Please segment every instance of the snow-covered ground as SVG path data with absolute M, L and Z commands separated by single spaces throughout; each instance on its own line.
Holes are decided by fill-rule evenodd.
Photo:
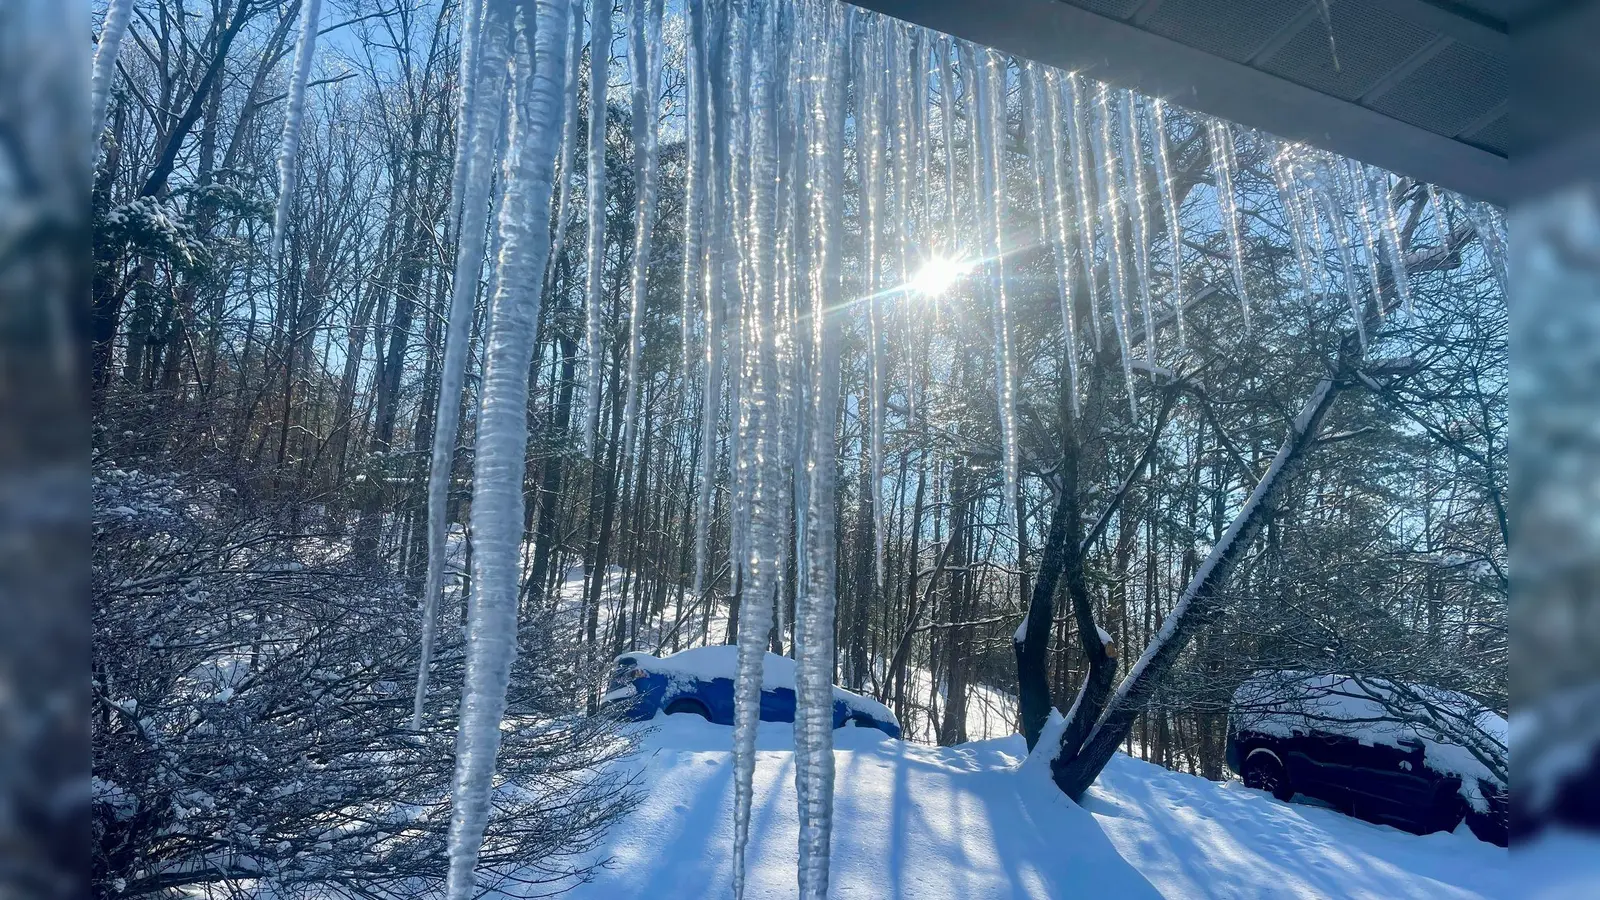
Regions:
M 834 898 L 964 898 L 1212 898 L 1455 898 L 1523 898 L 1528 883 L 1505 850 L 1477 841 L 1467 831 L 1419 837 L 1310 805 L 1285 804 L 1236 783 L 1218 784 L 1118 755 L 1081 807 L 1065 799 L 1038 769 L 1019 769 L 1024 749 L 1018 736 L 940 749 L 890 740 L 871 729 L 836 731 L 837 789 L 832 859 Z M 610 867 L 569 896 L 581 900 L 689 900 L 730 895 L 732 774 L 730 730 L 686 717 L 657 718 L 638 756 L 624 765 L 635 767 L 643 803 L 607 838 Z M 750 898 L 785 898 L 795 896 L 796 823 L 792 734 L 788 726 L 764 723 L 760 732 L 750 859 Z

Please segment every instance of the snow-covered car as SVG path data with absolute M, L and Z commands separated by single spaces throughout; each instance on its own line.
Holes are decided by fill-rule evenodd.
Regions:
M 620 655 L 602 704 L 617 711 L 625 719 L 644 721 L 660 713 L 698 715 L 715 724 L 731 726 L 734 722 L 734 685 L 737 668 L 737 647 L 717 646 L 686 650 L 660 658 L 640 651 Z M 759 719 L 770 722 L 794 722 L 796 707 L 796 661 L 768 652 L 765 656 Z M 901 738 L 901 727 L 893 713 L 879 702 L 834 686 L 832 716 L 834 728 L 850 726 L 875 728 L 894 738 Z
M 1453 830 L 1465 819 L 1475 836 L 1503 846 L 1508 842 L 1508 795 L 1506 777 L 1507 720 L 1462 693 L 1372 677 L 1275 671 L 1255 674 L 1236 690 L 1230 712 L 1226 762 L 1248 787 L 1264 790 L 1285 801 L 1298 793 L 1319 799 L 1352 816 L 1422 834 Z

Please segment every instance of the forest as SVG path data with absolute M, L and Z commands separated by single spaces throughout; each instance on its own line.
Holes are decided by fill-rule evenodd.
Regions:
M 637 799 L 610 767 L 637 739 L 598 707 L 616 656 L 738 643 L 789 656 L 821 646 L 828 681 L 887 705 L 914 743 L 945 746 L 1021 732 L 1033 748 L 1052 706 L 1072 710 L 1056 782 L 1076 800 L 1113 752 L 1222 781 L 1234 689 L 1257 670 L 1351 673 L 1460 691 L 1503 716 L 1508 710 L 1507 318 L 1503 213 L 1435 187 L 831 2 L 541 4 L 441 0 L 136 0 L 98 5 L 97 33 L 125 27 L 105 72 L 92 195 L 91 339 L 94 884 L 97 896 L 164 896 L 173 889 L 251 890 L 270 873 L 281 891 L 376 896 L 435 882 L 458 851 L 450 828 L 458 727 L 467 728 L 477 592 L 506 589 L 515 609 L 515 662 L 497 731 L 498 771 L 542 786 L 495 797 L 479 868 L 538 887 L 583 874 L 592 849 Z M 486 505 L 520 518 L 511 571 L 484 564 Z M 481 488 L 493 441 L 523 444 L 515 499 Z M 528 313 L 528 366 L 495 348 L 520 311 Z M 519 383 L 527 427 L 486 428 Z M 496 6 L 526 9 L 505 27 L 509 52 L 491 39 Z M 541 70 L 525 99 L 519 67 Z

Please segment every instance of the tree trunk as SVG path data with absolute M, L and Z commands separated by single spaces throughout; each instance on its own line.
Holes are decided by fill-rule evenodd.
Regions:
M 1185 646 L 1215 606 L 1217 594 L 1243 559 L 1266 517 L 1316 441 L 1322 423 L 1344 385 L 1343 380 L 1330 375 L 1320 380 L 1294 422 L 1276 456 L 1229 527 L 1185 589 L 1154 640 L 1117 689 L 1106 710 L 1087 737 L 1079 739 L 1074 728 L 1065 733 L 1051 771 L 1058 786 L 1072 799 L 1079 801 L 1126 737 L 1152 692 L 1164 680 Z

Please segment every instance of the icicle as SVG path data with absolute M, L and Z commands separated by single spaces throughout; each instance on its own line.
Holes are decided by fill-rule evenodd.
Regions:
M 472 514 L 474 591 L 468 613 L 466 663 L 457 743 L 453 801 L 447 845 L 449 863 L 445 894 L 448 900 L 466 900 L 478 894 L 475 871 L 490 810 L 501 723 L 516 644 L 516 627 L 529 393 L 529 372 L 542 289 L 541 277 L 550 247 L 549 206 L 553 189 L 553 159 L 559 137 L 560 94 L 569 21 L 567 0 L 539 0 L 536 23 L 528 20 L 535 10 L 525 7 L 514 23 L 513 103 L 505 186 L 499 220 L 502 242 L 498 288 L 491 304 L 485 353 L 487 361 L 475 470 Z M 502 29 L 498 19 L 511 17 L 511 3 L 489 0 L 485 10 L 485 55 Z
M 598 434 L 601 394 L 602 339 L 601 330 L 602 280 L 605 250 L 606 197 L 606 136 L 608 116 L 607 100 L 612 36 L 612 0 L 593 0 L 591 7 L 589 139 L 586 194 L 588 207 L 586 250 L 587 273 L 586 326 L 587 377 L 584 425 L 581 444 L 584 457 L 594 458 Z
M 749 221 L 754 230 L 750 235 L 747 359 L 742 376 L 746 381 L 741 433 L 747 447 L 740 460 L 746 471 L 748 526 L 743 588 L 748 601 L 742 605 L 738 633 L 738 673 L 735 688 L 735 806 L 734 897 L 743 897 L 745 877 L 745 849 L 749 834 L 757 728 L 760 718 L 763 663 L 774 618 L 773 603 L 782 556 L 779 546 L 788 508 L 781 502 L 784 432 L 777 374 L 781 344 L 774 264 L 775 248 L 775 87 L 771 65 L 772 6 L 753 11 L 748 47 L 765 59 L 761 79 L 753 85 L 748 114 L 750 146 Z
M 1291 144 L 1280 143 L 1272 158 L 1272 167 L 1285 217 L 1285 227 L 1290 236 L 1302 287 L 1309 292 L 1315 288 L 1313 256 L 1307 232 L 1308 228 L 1301 193 L 1301 187 L 1297 182 L 1294 171 Z
M 886 401 L 885 392 L 888 335 L 884 320 L 883 301 L 886 290 L 882 277 L 882 237 L 886 215 L 886 186 L 884 182 L 884 145 L 886 136 L 879 104 L 885 82 L 879 75 L 885 70 L 883 20 L 875 16 L 870 21 L 872 40 L 863 42 L 859 66 L 865 81 L 857 90 L 862 131 L 858 131 L 858 140 L 867 146 L 858 148 L 857 155 L 862 160 L 866 213 L 862 225 L 867 247 L 866 253 L 869 333 L 868 364 L 869 479 L 872 508 L 875 584 L 881 588 L 883 572 L 883 439 Z
M 1458 195 L 1451 195 L 1452 200 L 1466 216 L 1483 246 L 1483 250 L 1503 295 L 1509 297 L 1507 277 L 1507 243 L 1504 223 L 1489 204 L 1478 201 L 1468 201 Z
M 133 0 L 111 0 L 107 7 L 93 61 L 91 80 L 91 159 L 98 161 L 102 134 L 105 128 L 111 86 L 120 49 L 131 20 Z
M 840 196 L 843 190 L 843 144 L 846 65 L 842 62 L 850 41 L 843 4 L 815 3 L 806 7 L 820 19 L 818 39 L 809 45 L 825 49 L 809 115 L 816 127 L 812 204 L 812 257 L 819 276 L 813 282 L 811 333 L 814 360 L 808 392 L 808 495 L 806 555 L 802 563 L 795 622 L 796 686 L 796 784 L 799 807 L 799 894 L 802 900 L 820 900 L 828 894 L 834 770 L 832 725 L 836 551 L 835 530 L 836 446 L 835 435 L 840 389 L 840 335 L 843 306 L 840 248 Z
M 703 183 L 710 130 L 708 126 L 709 106 L 708 89 L 704 80 L 705 19 L 703 3 L 689 3 L 686 12 L 688 22 L 685 51 L 686 83 L 686 119 L 685 128 L 686 162 L 684 213 L 684 265 L 681 314 L 681 370 L 687 386 L 691 369 L 691 319 L 699 313 L 696 304 L 704 264 L 703 219 L 705 215 Z M 707 333 L 705 341 L 713 337 Z
M 727 56 L 733 68 L 727 79 L 734 88 L 728 109 L 731 155 L 718 171 L 727 174 L 720 187 L 727 192 L 726 221 L 731 230 L 725 236 L 724 248 L 734 256 L 724 272 L 724 299 L 730 345 L 728 353 L 729 379 L 729 433 L 727 443 L 732 499 L 729 505 L 728 552 L 731 584 L 742 585 L 745 554 L 741 545 L 748 533 L 748 471 L 744 459 L 743 417 L 749 360 L 747 352 L 745 303 L 749 273 L 748 239 L 750 219 L 748 184 L 750 180 L 749 123 L 743 112 L 749 107 L 750 44 L 747 35 L 748 6 L 735 3 L 730 4 L 727 35 Z
M 502 124 L 507 60 L 503 32 L 494 35 L 485 56 L 479 47 L 482 3 L 468 2 L 463 19 L 462 52 L 455 169 L 452 222 L 456 223 L 457 247 L 433 435 L 428 486 L 428 569 L 424 585 L 421 648 L 411 727 L 421 729 L 446 565 L 448 493 L 458 435 L 461 397 L 480 272 L 484 256 L 483 214 L 488 201 Z
M 1441 248 L 1448 249 L 1451 243 L 1452 236 L 1445 211 L 1443 198 L 1434 185 L 1428 184 L 1427 188 L 1429 212 L 1436 236 L 1440 242 Z
M 946 255 L 953 256 L 958 251 L 957 232 L 957 221 L 954 122 L 953 70 L 955 49 L 949 38 L 941 38 L 937 48 L 940 86 L 941 132 L 944 147 L 945 167 L 945 229 Z
M 1374 308 L 1381 316 L 1384 310 L 1380 269 L 1377 231 L 1370 207 L 1370 193 L 1363 174 L 1356 161 L 1345 159 L 1339 171 L 1342 194 L 1351 198 L 1354 202 L 1359 235 L 1365 254 L 1365 268 Z
M 453 162 L 450 200 L 451 214 L 447 222 L 450 236 L 458 236 L 463 213 L 464 195 L 472 155 L 470 151 L 471 135 L 471 111 L 476 108 L 477 50 L 479 44 L 483 0 L 463 0 L 461 7 L 462 20 L 458 58 L 458 92 L 455 122 L 456 156 Z M 497 123 L 499 110 L 496 103 Z
M 558 175 L 557 196 L 553 219 L 555 226 L 552 252 L 546 267 L 544 292 L 547 296 L 553 293 L 557 264 L 570 223 L 568 219 L 577 145 L 579 141 L 579 90 L 583 25 L 581 4 L 574 1 L 567 53 L 566 80 L 563 89 L 563 124 L 556 171 Z
M 1396 217 L 1395 203 L 1390 194 L 1389 175 L 1378 170 L 1368 170 L 1368 191 L 1376 210 L 1381 244 L 1404 312 L 1408 317 L 1412 312 L 1412 299 L 1405 257 L 1401 244 L 1400 225 Z
M 1076 314 L 1072 288 L 1074 281 L 1072 266 L 1073 257 L 1068 220 L 1068 203 L 1062 181 L 1071 178 L 1071 174 L 1063 174 L 1063 167 L 1070 165 L 1062 158 L 1060 94 L 1054 70 L 1045 69 L 1043 84 L 1036 80 L 1034 86 L 1036 94 L 1042 95 L 1044 110 L 1043 165 L 1045 169 L 1045 194 L 1049 211 L 1048 220 L 1053 229 L 1053 245 L 1055 249 L 1057 282 L 1070 379 L 1069 386 L 1073 411 L 1076 416 L 1080 408 L 1078 340 L 1076 330 Z M 1036 105 L 1040 102 L 1037 96 L 1034 101 Z
M 1233 178 L 1236 165 L 1230 124 L 1222 120 L 1212 119 L 1207 122 L 1207 133 L 1220 215 L 1229 246 L 1230 262 L 1234 285 L 1240 302 L 1246 330 L 1250 327 L 1250 305 L 1243 266 L 1244 248 Z
M 929 97 L 929 51 L 928 42 L 929 32 L 920 28 L 915 30 L 913 45 L 914 93 L 912 106 L 914 113 L 914 127 L 916 138 L 916 156 L 915 169 L 922 186 L 921 204 L 918 218 L 919 232 L 925 242 L 932 237 L 933 229 L 933 200 L 932 189 L 933 181 L 930 168 L 931 144 L 929 137 L 930 106 Z
M 973 124 L 979 170 L 978 191 L 984 220 L 982 226 L 987 243 L 986 276 L 995 345 L 996 389 L 1004 481 L 1003 519 L 1009 520 L 1018 500 L 1015 381 L 1012 365 L 1004 265 L 1005 247 L 1003 227 L 1004 190 L 1002 153 L 1005 132 L 1004 75 L 993 52 L 984 49 L 981 62 L 976 51 L 969 51 L 968 64 L 973 76 L 974 93 Z
M 914 249 L 912 243 L 914 232 L 913 218 L 915 207 L 912 197 L 914 150 L 913 119 L 910 108 L 914 93 L 911 80 L 914 64 L 909 60 L 910 40 L 901 23 L 885 19 L 886 80 L 891 118 L 887 131 L 891 140 L 894 183 L 893 206 L 890 220 L 895 234 L 894 243 L 898 289 L 896 300 L 904 299 L 905 287 L 913 273 Z M 875 507 L 876 565 L 878 588 L 882 587 L 884 573 L 882 547 L 889 516 L 882 502 L 881 484 L 878 503 Z M 907 351 L 901 355 L 909 366 L 914 318 L 906 313 L 905 304 L 896 302 L 896 320 L 898 334 Z M 887 354 L 885 354 L 884 401 L 890 393 Z M 914 392 L 908 384 L 904 392 L 909 410 L 914 401 Z
M 1133 377 L 1129 335 L 1130 323 L 1127 311 L 1131 299 L 1127 295 L 1123 269 L 1125 257 L 1119 224 L 1123 220 L 1117 177 L 1117 164 L 1111 148 L 1111 122 L 1113 114 L 1109 89 L 1103 83 L 1097 85 L 1094 110 L 1096 124 L 1091 133 L 1101 205 L 1108 238 L 1107 266 L 1112 319 L 1119 346 L 1119 355 L 1132 416 L 1138 418 L 1138 404 Z
M 1121 95 L 1121 126 L 1123 170 L 1126 187 L 1131 194 L 1131 218 L 1135 269 L 1139 282 L 1139 295 L 1147 363 L 1154 368 L 1156 338 L 1151 309 L 1152 303 L 1150 282 L 1149 231 L 1142 160 L 1135 106 L 1136 98 L 1131 92 L 1123 91 Z
M 1089 102 L 1083 95 L 1082 85 L 1077 74 L 1068 73 L 1065 78 L 1067 90 L 1067 129 L 1073 169 L 1076 174 L 1074 181 L 1079 219 L 1078 233 L 1090 302 L 1090 332 L 1096 351 L 1102 349 L 1100 290 L 1094 275 L 1096 206 L 1092 199 L 1089 179 L 1093 168 L 1089 119 Z
M 1171 165 L 1164 102 L 1158 98 L 1150 104 L 1151 127 L 1158 186 L 1162 197 L 1167 224 L 1170 276 L 1172 287 L 1171 305 L 1174 311 L 1179 346 L 1184 349 L 1187 344 L 1184 310 L 1186 299 L 1182 269 L 1182 232 L 1179 207 Z
M 1048 243 L 1050 239 L 1049 205 L 1047 199 L 1047 179 L 1042 136 L 1045 117 L 1038 84 L 1042 79 L 1042 72 L 1030 61 L 1021 60 L 1018 64 L 1018 91 L 1022 115 L 1022 133 L 1027 149 L 1036 212 L 1038 216 L 1041 243 Z
M 289 89 L 286 113 L 278 159 L 279 181 L 279 194 L 275 211 L 270 246 L 270 259 L 276 261 L 280 258 L 297 178 L 297 163 L 306 92 L 315 51 L 321 0 L 304 0 L 301 12 L 294 68 Z
M 630 281 L 629 347 L 623 419 L 622 451 L 624 460 L 632 457 L 634 447 L 639 389 L 639 365 L 644 327 L 645 299 L 655 216 L 658 159 L 657 146 L 657 101 L 659 90 L 663 0 L 632 0 L 630 65 L 632 69 L 632 130 L 636 192 L 634 245 Z
M 702 396 L 696 526 L 694 596 L 704 598 L 710 550 L 710 533 L 721 404 L 727 277 L 724 258 L 732 236 L 731 211 L 725 185 L 718 175 L 727 171 L 730 164 L 730 85 L 727 78 L 728 5 L 722 1 L 707 6 L 704 83 L 709 86 L 709 115 L 706 123 L 711 132 L 708 174 L 713 181 L 707 187 L 710 202 L 705 297 L 705 353 L 706 367 Z
M 1349 235 L 1347 218 L 1328 183 L 1332 178 L 1325 164 L 1319 167 L 1312 183 L 1317 197 L 1321 202 L 1333 236 L 1340 261 L 1345 291 L 1361 345 L 1364 349 L 1367 341 L 1361 296 Z

